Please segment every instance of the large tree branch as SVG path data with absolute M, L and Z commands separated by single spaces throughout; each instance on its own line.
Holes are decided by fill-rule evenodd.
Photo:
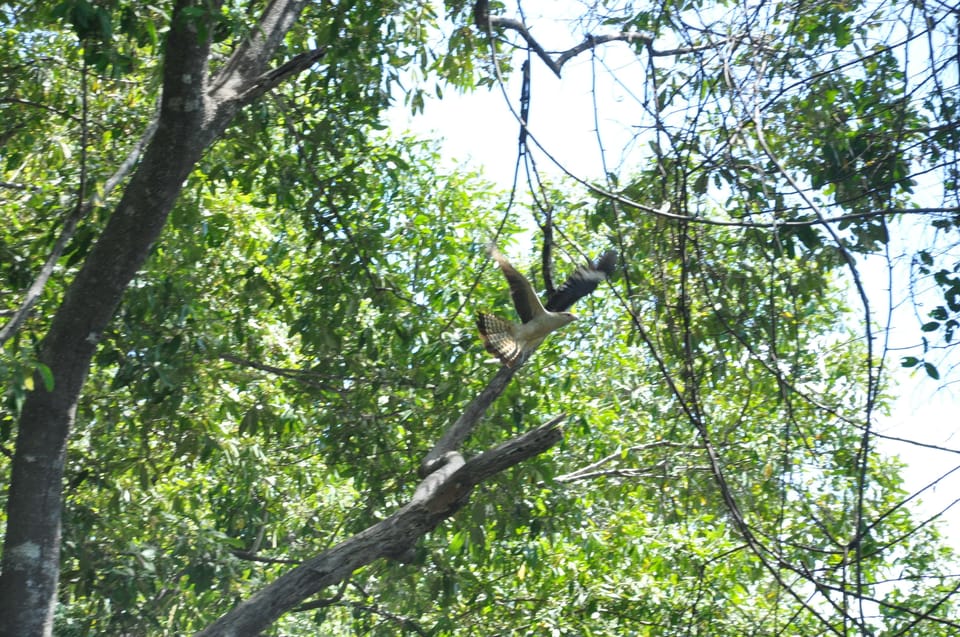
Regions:
M 251 88 L 259 85 L 262 81 L 260 77 L 286 34 L 296 21 L 307 2 L 306 0 L 272 0 L 264 10 L 255 28 L 250 34 L 236 49 L 226 64 L 211 82 L 212 95 L 226 99 L 234 99 L 249 92 Z M 299 59 L 321 50 L 318 49 L 295 57 L 292 61 Z M 247 103 L 257 95 L 251 95 L 242 103 Z
M 546 451 L 562 439 L 560 416 L 529 432 L 508 441 L 458 466 L 440 481 L 430 475 L 417 489 L 411 501 L 390 516 L 286 573 L 199 633 L 197 637 L 226 637 L 232 635 L 255 635 L 267 628 L 278 618 L 327 587 L 341 582 L 356 570 L 380 558 L 402 555 L 419 539 L 460 508 L 474 487 L 505 470 Z
M 245 91 L 236 98 L 241 105 L 248 104 L 293 76 L 297 75 L 309 68 L 323 57 L 327 50 L 326 46 L 318 48 L 299 54 L 278 67 L 265 72 L 253 80 Z
M 464 410 L 458 419 L 447 429 L 433 448 L 424 458 L 421 464 L 420 471 L 420 476 L 427 476 L 439 466 L 439 461 L 445 457 L 448 452 L 457 451 L 479 422 L 486 410 L 496 398 L 500 396 L 520 367 L 514 367 L 502 366 L 497 373 L 484 389 Z

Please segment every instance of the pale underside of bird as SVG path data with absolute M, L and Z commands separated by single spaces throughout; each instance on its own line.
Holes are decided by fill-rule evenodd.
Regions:
M 495 355 L 505 365 L 513 367 L 523 362 L 526 358 L 544 339 L 547 335 L 577 319 L 575 315 L 566 310 L 578 300 L 594 291 L 598 285 L 612 273 L 616 267 L 617 255 L 613 250 L 607 251 L 595 262 L 577 269 L 550 297 L 544 305 L 528 280 L 513 267 L 510 263 L 493 245 L 487 250 L 500 267 L 509 285 L 513 302 L 521 323 L 515 323 L 487 313 L 477 312 L 477 326 L 487 351 Z

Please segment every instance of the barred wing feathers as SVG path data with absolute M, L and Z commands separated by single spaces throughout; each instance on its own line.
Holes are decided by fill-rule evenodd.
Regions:
M 521 345 L 514 336 L 515 325 L 491 314 L 477 312 L 476 319 L 477 326 L 486 350 L 500 359 L 502 363 L 512 367 L 519 361 L 523 350 Z

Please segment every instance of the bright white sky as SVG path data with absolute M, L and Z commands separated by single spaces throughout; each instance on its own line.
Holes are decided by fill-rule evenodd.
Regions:
M 625 43 L 609 43 L 598 49 L 595 61 L 588 52 L 565 64 L 560 80 L 535 57 L 532 62 L 530 128 L 538 143 L 567 170 L 586 180 L 602 180 L 605 157 L 608 169 L 618 173 L 620 164 L 631 165 L 645 149 L 646 139 L 633 140 L 634 132 L 623 123 L 635 120 L 636 98 L 611 79 L 614 75 L 602 67 L 616 69 L 616 77 L 627 82 L 642 71 Z M 886 372 L 896 381 L 898 397 L 889 417 L 878 417 L 877 430 L 884 434 L 960 450 L 960 401 L 947 366 L 941 366 L 942 381 L 929 380 L 923 372 L 910 372 L 899 367 L 902 355 L 920 355 L 918 350 L 904 351 L 919 342 L 921 318 L 938 303 L 936 297 L 929 296 L 927 309 L 917 313 L 908 295 L 910 252 L 922 243 L 919 228 L 895 233 L 890 252 L 896 259 L 893 288 L 894 308 Z M 517 158 L 519 126 L 510 108 L 519 109 L 519 73 L 514 74 L 504 92 L 497 87 L 464 96 L 449 91 L 442 100 L 428 100 L 424 115 L 412 118 L 403 106 L 393 108 L 389 118 L 392 129 L 440 139 L 442 151 L 450 165 L 479 169 L 500 188 L 510 188 Z M 942 477 L 960 466 L 960 455 L 885 440 L 880 445 L 885 452 L 899 455 L 907 465 L 904 488 L 911 494 L 941 479 L 940 483 L 922 494 L 920 505 L 913 509 L 925 517 L 947 509 L 960 497 L 960 469 L 946 477 Z M 885 322 L 888 284 L 885 264 L 876 259 L 862 268 L 876 319 Z M 532 32 L 550 49 L 565 50 L 581 40 L 553 23 L 537 23 L 528 15 L 528 24 L 536 24 Z M 546 179 L 559 179 L 564 173 L 530 141 L 539 170 Z M 945 531 L 960 550 L 960 503 L 947 510 Z M 596 116 L 592 86 L 596 88 L 598 110 Z M 960 371 L 952 370 L 954 383 Z M 660 202 L 643 202 L 658 207 Z
M 889 352 L 886 362 L 892 392 L 897 396 L 888 417 L 878 417 L 878 431 L 887 435 L 953 449 L 960 449 L 960 403 L 957 383 L 959 370 L 950 368 L 950 359 L 933 353 L 931 360 L 940 367 L 941 381 L 930 379 L 923 370 L 905 370 L 900 365 L 901 356 L 923 356 L 919 343 L 921 322 L 925 322 L 929 310 L 943 303 L 935 291 L 917 296 L 918 308 L 909 294 L 910 259 L 916 248 L 932 240 L 932 233 L 917 219 L 907 219 L 900 223 L 900 231 L 891 232 L 890 251 L 893 264 L 893 284 L 890 286 L 886 262 L 878 257 L 869 261 L 860 268 L 878 322 L 886 324 L 888 290 L 892 289 L 894 309 L 889 318 Z M 886 453 L 899 455 L 907 465 L 903 474 L 906 490 L 912 494 L 931 484 L 938 483 L 920 496 L 921 504 L 915 508 L 921 515 L 933 515 L 952 506 L 944 515 L 944 530 L 950 537 L 954 546 L 960 550 L 960 462 L 960 455 L 893 441 L 884 440 L 878 444 Z M 878 347 L 883 344 L 881 335 L 877 342 Z

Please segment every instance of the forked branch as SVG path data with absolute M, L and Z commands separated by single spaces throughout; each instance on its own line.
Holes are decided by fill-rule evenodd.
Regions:
M 715 48 L 717 44 L 711 43 L 703 45 L 660 51 L 653 48 L 653 36 L 647 33 L 629 31 L 600 35 L 587 35 L 582 42 L 553 56 L 542 45 L 530 32 L 524 23 L 518 20 L 502 16 L 490 15 L 488 0 L 478 0 L 474 6 L 474 18 L 477 28 L 486 33 L 490 33 L 494 29 L 505 29 L 517 32 L 527 45 L 557 77 L 561 77 L 561 69 L 566 62 L 580 54 L 595 48 L 596 46 L 612 42 L 643 43 L 650 55 L 655 57 L 670 56 Z

